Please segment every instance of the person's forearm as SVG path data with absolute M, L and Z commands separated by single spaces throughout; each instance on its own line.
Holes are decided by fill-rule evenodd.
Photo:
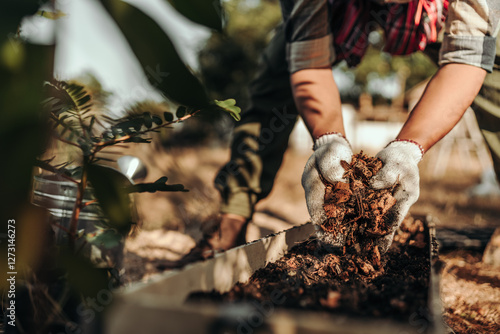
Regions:
M 409 139 L 418 142 L 426 151 L 430 148 L 442 138 L 456 125 L 473 101 L 482 85 L 486 74 L 485 70 L 474 66 L 463 64 L 447 64 L 440 68 L 427 86 L 421 99 L 413 110 L 398 136 L 397 139 Z
M 291 74 L 291 84 L 295 102 L 299 112 L 303 119 L 313 139 L 325 133 L 332 132 L 339 132 L 345 135 L 342 116 L 340 96 L 335 81 L 334 81 L 331 68 L 321 68 L 319 69 L 305 69 Z

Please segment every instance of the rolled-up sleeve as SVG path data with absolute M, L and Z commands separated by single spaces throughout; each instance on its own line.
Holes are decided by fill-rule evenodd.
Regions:
M 500 28 L 500 0 L 450 0 L 448 9 L 448 13 L 445 26 L 444 37 L 440 53 L 439 64 L 442 65 L 449 63 L 462 63 L 480 67 L 491 73 L 495 59 L 496 37 Z
M 287 45 L 286 49 L 288 68 L 291 73 L 304 69 L 313 68 L 320 68 L 330 66 L 333 62 L 335 58 L 335 54 L 333 46 L 333 40 L 330 27 L 328 5 L 327 0 L 281 0 L 281 4 Z

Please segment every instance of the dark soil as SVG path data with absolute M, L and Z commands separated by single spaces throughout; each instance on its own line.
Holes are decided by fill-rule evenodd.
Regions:
M 429 273 L 429 248 L 421 246 L 429 244 L 425 237 L 423 222 L 419 220 L 407 219 L 401 226 L 389 251 L 381 257 L 384 273 L 371 278 L 359 273 L 342 271 L 340 261 L 356 262 L 356 258 L 351 254 L 342 255 L 330 253 L 313 241 L 304 242 L 296 246 L 284 257 L 255 272 L 246 284 L 239 283 L 229 292 L 221 294 L 215 292 L 193 294 L 189 300 L 206 300 L 230 302 L 253 301 L 272 301 L 277 290 L 285 297 L 282 307 L 316 310 L 325 310 L 337 313 L 345 313 L 355 315 L 389 317 L 405 320 L 413 313 L 427 309 Z
M 323 180 L 326 186 L 324 205 L 327 218 L 321 226 L 324 233 L 331 234 L 330 240 L 335 240 L 338 234 L 345 236 L 345 246 L 340 249 L 322 241 L 311 239 L 296 246 L 284 257 L 255 272 L 247 284 L 238 284 L 230 291 L 222 295 L 217 293 L 192 295 L 191 299 L 207 298 L 223 301 L 272 301 L 277 291 L 286 298 L 281 305 L 288 307 L 305 309 L 324 310 L 361 315 L 386 316 L 407 319 L 410 314 L 426 309 L 429 277 L 429 251 L 423 222 L 419 220 L 407 219 L 400 228 L 389 251 L 382 256 L 377 245 L 377 239 L 391 233 L 392 228 L 386 216 L 391 207 L 396 203 L 392 193 L 395 188 L 375 191 L 368 184 L 369 179 L 379 171 L 382 165 L 379 159 L 367 157 L 361 153 L 354 156 L 350 164 L 342 161 L 348 183 L 339 182 L 331 184 Z

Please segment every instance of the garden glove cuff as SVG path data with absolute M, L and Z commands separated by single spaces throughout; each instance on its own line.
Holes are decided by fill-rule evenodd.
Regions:
M 327 181 L 331 183 L 335 183 L 339 181 L 347 182 L 343 177 L 345 171 L 340 162 L 343 160 L 349 163 L 351 162 L 353 153 L 350 145 L 346 138 L 340 133 L 330 133 L 321 136 L 316 140 L 313 147 L 314 152 L 306 163 L 302 178 L 302 185 L 305 191 L 307 207 L 313 224 L 320 226 L 327 217 L 324 208 L 325 185 L 321 178 L 322 177 Z M 318 238 L 334 246 L 343 246 L 344 240 L 344 236 L 338 236 L 333 240 L 329 240 L 327 235 L 318 227 Z
M 383 189 L 392 187 L 397 183 L 396 189 L 393 195 L 396 200 L 396 204 L 388 211 L 387 218 L 392 228 L 391 232 L 377 241 L 378 246 L 381 253 L 385 253 L 392 243 L 395 232 L 407 214 L 410 208 L 417 200 L 419 196 L 419 173 L 418 164 L 422 158 L 424 153 L 423 149 L 418 143 L 407 140 L 397 140 L 392 142 L 376 155 L 383 163 L 383 167 L 378 172 L 370 181 L 371 186 L 375 189 Z

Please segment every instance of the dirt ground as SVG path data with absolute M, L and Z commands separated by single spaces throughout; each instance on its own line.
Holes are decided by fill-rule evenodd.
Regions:
M 481 253 L 471 251 L 457 250 L 446 254 L 442 254 L 441 258 L 445 263 L 441 278 L 441 296 L 444 307 L 444 318 L 448 325 L 457 333 L 500 333 L 500 270 L 481 263 Z
M 211 186 L 216 173 L 222 164 L 229 159 L 229 150 L 220 148 L 178 148 L 165 150 L 152 146 L 145 150 L 143 146 L 134 153 L 146 162 L 148 174 L 144 181 L 152 182 L 164 175 L 169 176 L 169 183 L 183 183 L 191 192 L 184 193 L 141 194 L 136 197 L 139 214 L 143 225 L 139 235 L 126 241 L 124 284 L 140 281 L 146 281 L 153 275 L 162 271 L 162 264 L 167 260 L 176 260 L 188 251 L 202 235 L 202 230 L 214 223 L 218 210 L 218 192 Z M 439 231 L 446 228 L 455 230 L 470 229 L 491 231 L 500 225 L 500 197 L 470 198 L 467 194 L 468 189 L 479 182 L 481 170 L 480 164 L 469 161 L 466 168 L 463 160 L 456 154 L 452 154 L 442 176 L 436 177 L 434 164 L 436 157 L 431 150 L 420 164 L 421 180 L 421 192 L 419 201 L 410 209 L 413 215 L 432 215 Z M 456 250 L 440 255 L 445 264 L 442 272 L 441 295 L 444 306 L 444 318 L 455 333 L 487 333 L 500 332 L 500 270 L 489 267 L 481 262 L 481 245 L 473 250 Z M 308 219 L 303 190 L 300 181 L 302 171 L 310 153 L 305 154 L 290 150 L 286 154 L 271 195 L 257 205 L 255 215 L 248 228 L 247 241 L 255 240 L 272 232 L 277 232 L 292 226 L 305 223 Z

